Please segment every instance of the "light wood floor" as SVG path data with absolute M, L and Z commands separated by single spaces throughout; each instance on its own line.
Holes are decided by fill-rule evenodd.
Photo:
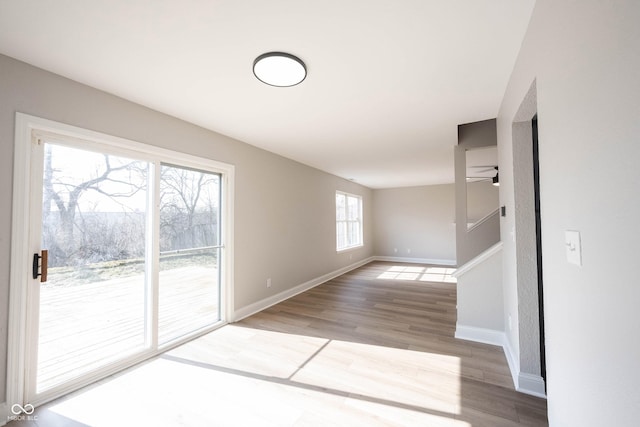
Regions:
M 377 262 L 369 264 L 232 325 L 228 325 L 143 364 L 38 409 L 38 421 L 21 421 L 9 426 L 147 426 L 467 426 L 546 426 L 546 401 L 514 391 L 502 348 L 454 339 L 456 292 L 454 283 L 424 281 L 429 277 L 423 266 Z

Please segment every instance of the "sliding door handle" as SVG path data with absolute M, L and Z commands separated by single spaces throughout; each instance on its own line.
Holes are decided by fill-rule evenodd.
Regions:
M 41 255 L 35 254 L 33 255 L 32 272 L 33 279 L 40 277 L 40 282 L 47 282 L 48 262 L 48 250 L 42 250 Z

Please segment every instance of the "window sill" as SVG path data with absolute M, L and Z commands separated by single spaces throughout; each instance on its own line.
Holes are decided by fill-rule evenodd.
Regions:
M 363 244 L 359 244 L 361 245 L 346 247 L 347 248 L 338 249 L 337 248 L 336 253 L 342 253 L 354 251 L 358 249 L 363 248 L 364 246 Z

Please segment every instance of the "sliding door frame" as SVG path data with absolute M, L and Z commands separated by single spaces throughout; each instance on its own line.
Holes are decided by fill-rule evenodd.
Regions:
M 31 190 L 33 176 L 32 163 L 34 134 L 56 134 L 72 141 L 90 141 L 94 147 L 104 147 L 109 152 L 120 152 L 148 162 L 158 167 L 162 163 L 174 164 L 213 173 L 220 174 L 220 214 L 222 222 L 220 241 L 224 249 L 220 269 L 220 312 L 221 322 L 209 328 L 205 328 L 158 348 L 157 340 L 157 312 L 151 324 L 156 331 L 147 335 L 152 341 L 150 349 L 126 361 L 129 366 L 161 353 L 233 320 L 233 241 L 234 177 L 235 169 L 233 165 L 108 135 L 45 119 L 16 112 L 14 157 L 10 286 L 6 399 L 9 407 L 15 404 L 23 406 L 27 404 L 39 405 L 125 368 L 122 363 L 107 367 L 81 381 L 75 381 L 57 390 L 57 394 L 43 395 L 35 402 L 26 402 L 26 382 L 34 373 L 29 373 L 28 346 L 34 332 L 27 329 L 33 322 L 29 318 L 27 285 L 32 284 L 31 269 L 32 245 L 30 241 L 30 211 L 34 203 L 42 203 L 33 197 Z M 147 252 L 146 257 L 156 264 L 157 247 Z M 154 302 L 157 309 L 158 291 L 152 293 Z M 154 208 L 152 223 L 156 222 L 158 214 Z M 159 180 L 157 171 L 155 182 Z

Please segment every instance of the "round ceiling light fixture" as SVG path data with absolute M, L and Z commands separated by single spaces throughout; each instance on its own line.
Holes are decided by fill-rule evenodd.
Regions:
M 294 86 L 302 82 L 306 77 L 307 73 L 305 64 L 300 59 L 293 55 L 282 52 L 270 52 L 261 55 L 256 58 L 253 64 L 253 71 L 255 76 L 264 83 L 272 86 L 281 87 L 287 87 Z

